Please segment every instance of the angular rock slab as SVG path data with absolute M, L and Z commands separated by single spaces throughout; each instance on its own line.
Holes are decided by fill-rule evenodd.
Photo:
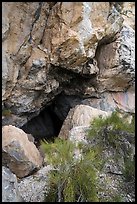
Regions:
M 22 130 L 11 125 L 7 126 L 4 126 L 2 129 L 2 160 L 3 164 L 9 167 L 12 172 L 16 174 L 17 177 L 21 178 L 30 174 L 33 170 L 38 169 L 41 167 L 43 159 L 42 158 L 39 151 L 38 150 L 34 144 L 34 143 L 29 141 L 28 138 L 27 134 Z

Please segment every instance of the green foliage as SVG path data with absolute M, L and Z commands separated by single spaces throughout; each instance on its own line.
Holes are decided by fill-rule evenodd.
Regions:
M 124 181 L 134 183 L 135 177 L 135 163 L 133 160 L 133 155 L 132 144 L 134 145 L 135 122 L 135 116 L 133 115 L 131 124 L 129 124 L 126 120 L 126 116 L 123 118 L 119 117 L 119 112 L 115 111 L 108 117 L 104 119 L 102 118 L 98 118 L 94 119 L 87 134 L 87 138 L 88 138 L 90 145 L 91 143 L 90 148 L 92 147 L 93 148 L 97 147 L 102 151 L 107 149 L 105 148 L 113 148 L 115 155 L 114 153 L 112 160 L 113 158 L 117 164 L 122 155 L 124 159 L 124 164 L 123 169 L 121 168 L 124 177 Z M 110 200 L 108 201 L 113 202 L 118 202 L 122 199 L 120 195 L 118 194 L 113 197 L 112 196 L 112 201 Z M 104 161 L 105 163 L 105 161 L 103 157 L 99 159 Z M 123 152 L 122 154 L 121 156 L 121 152 Z
M 119 133 L 121 132 L 119 131 L 124 131 L 130 133 L 134 133 L 135 131 L 135 119 L 133 116 L 132 123 L 130 124 L 124 120 L 125 119 L 119 117 L 119 113 L 116 111 L 115 110 L 109 117 L 102 119 L 104 118 L 95 118 L 91 124 L 90 130 L 88 132 L 87 136 L 89 140 L 92 140 L 94 138 L 99 139 L 99 143 L 106 145 L 107 144 L 110 146 L 112 146 L 118 149 L 121 136 Z
M 46 159 L 48 163 L 53 165 L 57 167 L 58 168 L 63 164 L 65 163 L 66 165 L 71 163 L 72 162 L 72 158 L 74 153 L 74 144 L 66 140 L 61 140 L 63 139 L 56 138 L 54 141 L 54 143 L 49 143 L 45 141 L 41 143 L 41 148 L 45 151 L 46 155 Z
M 121 195 L 117 194 L 115 195 L 111 198 L 112 199 L 108 201 L 110 202 L 122 202 L 122 198 Z
M 113 131 L 114 130 L 117 130 L 126 131 L 130 133 L 134 133 L 135 129 L 135 121 L 134 123 L 135 118 L 133 116 L 132 123 L 130 124 L 124 121 L 123 118 L 119 117 L 119 113 L 117 111 L 113 111 L 115 112 L 112 112 L 112 114 L 106 118 L 104 118 L 104 119 L 100 117 L 101 118 L 95 118 L 92 123 L 91 125 L 94 126 L 94 130 L 95 128 L 100 130 L 101 129 L 103 128 L 101 127 L 108 126 L 112 126 Z
M 71 141 L 67 140 L 63 140 L 56 138 L 58 139 L 55 139 L 54 143 L 42 143 L 42 147 L 45 151 L 47 156 L 46 157 L 48 163 L 53 165 L 54 169 L 51 172 L 49 180 L 50 182 L 50 189 L 48 195 L 45 196 L 45 201 L 48 202 L 79 202 L 98 201 L 97 194 L 97 185 L 96 168 L 94 164 L 95 163 L 97 153 L 93 150 L 86 152 L 80 160 L 76 160 L 74 156 L 75 148 L 75 146 Z
M 76 147 L 72 142 L 68 140 L 64 140 L 56 138 L 53 143 L 42 142 L 41 146 L 45 153 L 45 161 L 49 164 L 53 166 L 49 178 L 49 184 L 50 188 L 48 192 L 45 196 L 45 202 L 100 202 L 97 192 L 100 188 L 98 180 L 97 173 L 103 168 L 104 164 L 108 158 L 103 158 L 102 151 L 108 147 L 112 147 L 117 151 L 121 146 L 121 130 L 132 134 L 135 130 L 135 118 L 133 117 L 132 123 L 128 124 L 125 120 L 119 117 L 118 112 L 113 112 L 112 115 L 105 119 L 101 118 L 97 118 L 93 120 L 90 128 L 87 133 L 87 137 L 89 142 L 88 145 L 80 143 L 77 147 L 82 153 L 82 157 L 80 159 L 76 159 L 74 154 Z M 128 159 L 131 153 L 129 148 L 128 152 L 125 156 L 125 167 L 123 170 L 123 174 L 127 181 L 131 180 L 134 176 L 134 164 Z M 113 195 L 110 202 L 120 202 L 121 198 L 119 194 Z
M 10 116 L 11 116 L 11 110 L 9 109 L 6 109 L 2 110 L 2 115 L 7 117 Z

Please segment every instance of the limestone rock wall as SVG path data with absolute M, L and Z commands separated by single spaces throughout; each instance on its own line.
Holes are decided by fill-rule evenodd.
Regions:
M 3 124 L 11 124 L 19 127 L 35 116 L 62 91 L 69 95 L 79 95 L 84 97 L 102 98 L 102 92 L 110 93 L 111 92 L 127 93 L 132 96 L 131 104 L 128 104 L 127 110 L 131 112 L 130 107 L 131 105 L 134 112 L 134 78 L 135 66 L 134 62 L 135 56 L 135 19 L 134 21 L 135 11 L 134 2 L 125 2 L 120 10 L 114 5 L 107 2 L 3 2 L 2 5 L 2 104 L 3 112 L 8 109 L 11 113 L 8 116 L 3 113 Z M 133 91 L 130 93 L 131 86 Z M 93 106 L 90 100 L 90 105 Z

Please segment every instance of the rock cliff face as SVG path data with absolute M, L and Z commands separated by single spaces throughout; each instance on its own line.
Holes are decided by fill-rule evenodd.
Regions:
M 56 96 L 63 92 L 68 95 L 80 96 L 85 103 L 94 107 L 94 104 L 99 104 L 102 100 L 102 107 L 98 106 L 97 108 L 107 111 L 107 109 L 119 107 L 129 112 L 134 112 L 134 94 L 135 54 L 134 3 L 124 3 L 120 8 L 108 2 L 29 2 L 3 2 L 2 5 L 2 92 L 3 118 L 3 125 L 14 125 L 21 128 L 27 121 L 36 116 L 48 105 L 52 103 Z M 10 114 L 4 114 L 8 110 Z
M 47 174 L 51 167 L 46 166 L 40 153 L 37 148 L 37 139 L 60 137 L 69 139 L 76 142 L 85 141 L 85 134 L 89 127 L 91 119 L 100 115 L 104 117 L 112 113 L 115 109 L 119 109 L 122 114 L 127 114 L 127 120 L 130 122 L 135 112 L 135 2 L 32 2 L 2 2 L 2 115 L 3 135 L 3 165 L 7 167 L 3 167 L 3 201 L 18 202 L 22 201 L 20 194 L 25 202 L 43 202 L 44 197 L 47 186 Z M 134 195 L 130 196 L 126 193 L 126 201 L 130 202 L 134 201 Z M 109 190 L 109 183 L 104 179 L 105 189 Z M 110 189 L 113 185 L 115 178 L 112 178 L 110 182 Z M 37 170 L 42 168 L 33 174 L 33 169 Z M 4 175 L 8 175 L 7 179 Z

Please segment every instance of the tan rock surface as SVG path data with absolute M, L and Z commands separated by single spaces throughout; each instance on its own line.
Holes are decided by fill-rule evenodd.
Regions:
M 112 112 L 108 112 L 97 109 L 90 106 L 84 105 L 77 105 L 75 108 L 70 110 L 66 119 L 63 124 L 63 125 L 59 134 L 59 137 L 67 139 L 69 135 L 69 131 L 73 128 L 79 126 L 90 126 L 92 120 L 97 117 L 107 117 Z
M 62 2 L 58 2 L 53 8 L 50 16 L 49 17 L 47 26 L 46 31 L 44 37 L 43 43 L 47 50 L 50 51 L 50 55 L 51 63 L 55 65 L 59 65 L 68 69 L 72 69 L 74 71 L 78 72 L 82 71 L 78 67 L 85 63 L 89 58 L 95 57 L 95 53 L 98 42 L 105 36 L 114 35 L 119 31 L 122 25 L 122 21 L 123 21 L 121 16 L 118 17 L 116 22 L 115 15 L 114 13 L 113 17 L 113 21 L 110 22 L 108 18 L 110 6 L 109 7 L 109 2 Z M 58 14 L 58 18 L 56 18 L 56 14 Z
M 32 172 L 32 171 L 41 167 L 42 163 L 42 159 L 38 150 L 34 144 L 34 143 L 29 141 L 28 138 L 27 134 L 22 130 L 11 125 L 7 126 L 4 126 L 2 129 L 2 148 L 3 156 L 2 154 L 3 163 L 9 167 L 11 171 L 15 173 L 18 177 L 23 177 L 27 175 Z
M 135 78 L 135 32 L 131 27 L 127 27 L 125 25 L 117 36 L 119 37 L 115 40 L 115 41 L 108 44 L 104 45 L 101 46 L 97 53 L 97 60 L 99 69 L 99 73 L 97 81 L 98 81 L 98 91 L 102 92 L 106 90 L 113 91 L 124 91 L 128 88 L 133 85 Z

